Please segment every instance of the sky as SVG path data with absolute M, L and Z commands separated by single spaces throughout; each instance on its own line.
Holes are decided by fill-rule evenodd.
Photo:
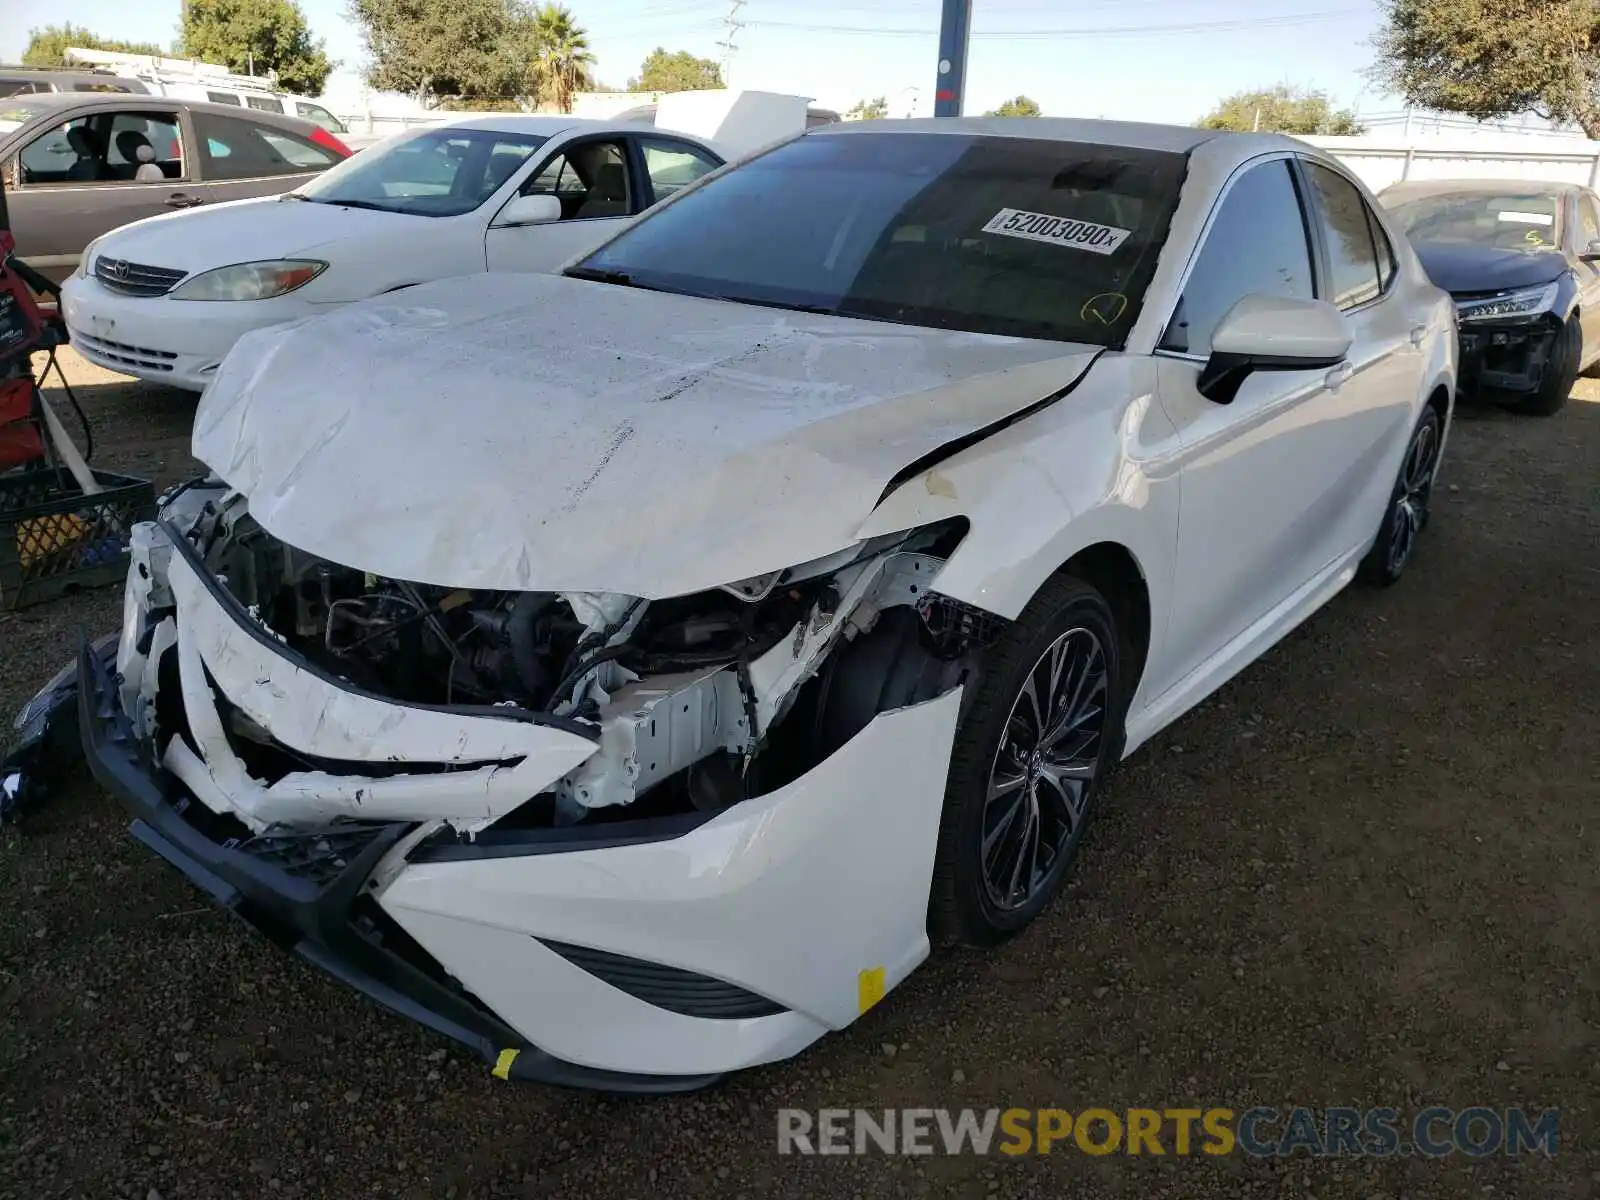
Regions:
M 1228 93 L 1287 81 L 1326 90 L 1338 104 L 1365 114 L 1393 113 L 1401 104 L 1371 87 L 1361 72 L 1372 63 L 1371 37 L 1380 24 L 1377 0 L 1201 0 L 975 0 L 965 111 L 978 114 L 1021 92 L 1036 99 L 1048 115 L 1191 123 Z M 730 86 L 806 95 L 825 106 L 845 110 L 862 98 L 887 97 L 891 116 L 931 115 L 938 52 L 939 0 L 744 0 L 727 77 Z M 733 0 L 567 0 L 596 53 L 598 78 L 621 87 L 655 46 L 720 59 Z M 176 34 L 181 0 L 0 0 L 0 61 L 18 61 L 31 25 L 70 22 L 105 36 L 169 44 Z M 342 68 L 329 90 L 351 95 L 363 56 L 359 31 L 344 15 L 347 0 L 299 0 L 309 24 Z

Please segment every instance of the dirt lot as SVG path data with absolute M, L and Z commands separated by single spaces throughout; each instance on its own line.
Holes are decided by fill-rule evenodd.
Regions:
M 1468 412 L 1456 423 L 1433 524 L 1405 582 L 1384 595 L 1354 589 L 1126 766 L 1062 903 L 1005 950 L 935 959 L 864 1020 L 799 1057 L 691 1098 L 625 1102 L 502 1084 L 443 1040 L 377 1010 L 234 924 L 129 838 L 114 802 L 84 782 L 0 846 L 0 1197 L 195 1197 L 784 1196 L 1600 1196 L 1600 385 L 1585 382 L 1567 412 L 1547 422 Z M 1560 1107 L 1562 1136 L 1556 1159 L 1332 1161 L 1106 1157 L 792 1159 L 774 1153 L 777 1107 L 1392 1106 L 1410 1114 L 1427 1104 Z M 185 475 L 193 401 L 73 365 L 108 465 L 170 481 Z M 107 592 L 0 620 L 0 712 L 8 716 L 73 650 L 77 637 L 115 624 L 119 599 Z

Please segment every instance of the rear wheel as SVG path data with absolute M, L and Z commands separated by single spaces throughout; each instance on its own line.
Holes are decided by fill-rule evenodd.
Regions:
M 1577 379 L 1582 352 L 1582 331 L 1576 316 L 1567 321 L 1558 335 L 1539 388 L 1529 395 L 1504 402 L 1503 407 L 1520 415 L 1549 416 L 1558 413 L 1565 405 Z
M 1060 576 L 1045 586 L 1001 639 L 987 651 L 955 739 L 940 830 L 930 902 L 930 931 L 940 940 L 992 946 L 1019 932 L 1048 905 L 1059 889 L 1099 803 L 1101 790 L 1122 749 L 1124 655 L 1113 613 L 1100 593 L 1082 581 Z

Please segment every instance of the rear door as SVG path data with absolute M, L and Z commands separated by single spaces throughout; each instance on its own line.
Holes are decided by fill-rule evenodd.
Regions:
M 104 104 L 61 110 L 61 120 L 45 128 L 32 130 L 7 168 L 8 205 L 19 254 L 52 280 L 61 281 L 71 274 L 88 242 L 129 222 L 170 211 L 192 185 L 192 165 L 179 110 L 151 105 L 117 107 Z M 122 152 L 138 138 L 150 144 L 165 177 L 160 183 L 135 180 L 138 164 Z M 69 137 L 86 135 L 93 153 L 80 158 Z
M 492 219 L 485 238 L 485 262 L 489 271 L 542 272 L 554 270 L 569 259 L 603 243 L 649 204 L 652 196 L 637 148 L 629 137 L 611 134 L 565 140 L 533 169 L 514 195 L 549 195 L 561 201 L 562 214 L 559 220 L 534 224 L 508 224 Z
M 308 135 L 287 126 L 253 119 L 247 115 L 229 116 L 198 107 L 191 109 L 202 182 L 195 197 L 196 202 L 216 203 L 288 192 L 341 160 L 341 155 L 312 141 Z

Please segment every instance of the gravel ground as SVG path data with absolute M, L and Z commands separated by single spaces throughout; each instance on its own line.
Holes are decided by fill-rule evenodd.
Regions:
M 1061 903 L 1014 943 L 995 953 L 934 959 L 867 1017 L 796 1058 L 689 1098 L 626 1102 L 501 1083 L 441 1039 L 372 1007 L 232 922 L 129 838 L 115 804 L 85 781 L 0 843 L 0 1197 L 226 1197 L 755 1196 L 1573 1197 L 1599 1195 L 1600 862 L 1600 384 L 1584 382 L 1568 411 L 1550 421 L 1467 412 L 1456 423 L 1433 525 L 1404 583 L 1384 594 L 1352 589 L 1126 766 Z M 1409 1114 L 1429 1103 L 1562 1109 L 1557 1158 L 1253 1162 L 1244 1159 L 1091 1157 L 779 1158 L 775 1109 L 837 1107 L 1394 1106 Z M 101 463 L 170 481 L 186 474 L 191 398 L 122 380 L 69 363 L 101 441 Z M 80 633 L 113 627 L 119 600 L 110 590 L 0 620 L 0 713 L 9 714 L 69 656 Z

